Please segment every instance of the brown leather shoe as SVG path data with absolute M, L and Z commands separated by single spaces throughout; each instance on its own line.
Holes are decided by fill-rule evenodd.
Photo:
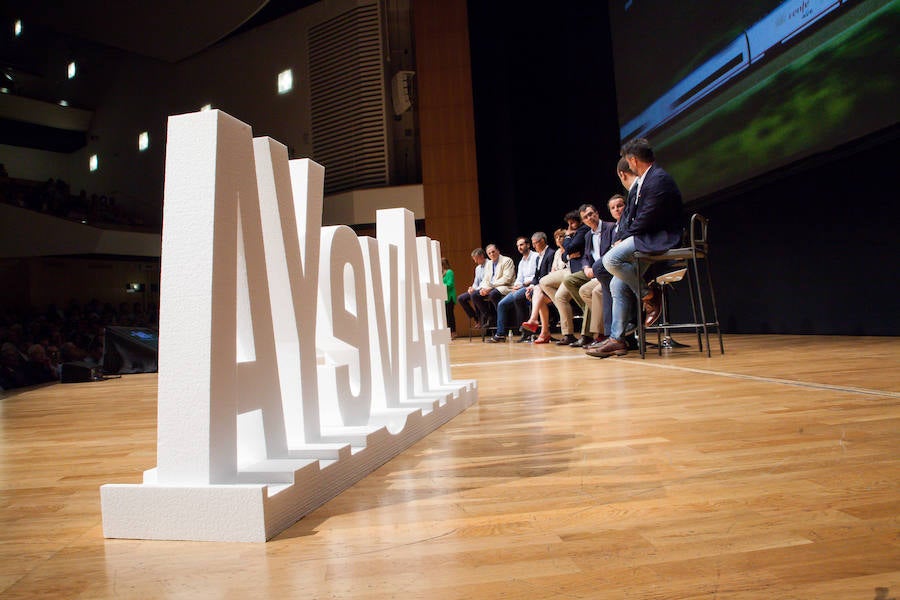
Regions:
M 608 337 L 604 335 L 605 336 L 599 336 L 601 337 L 594 339 L 596 340 L 585 349 L 597 348 L 604 344 L 608 338 Z
M 649 327 L 655 324 L 659 319 L 661 315 L 661 309 L 662 293 L 654 282 L 649 288 L 648 293 L 642 298 L 645 315 L 644 327 Z
M 627 354 L 628 350 L 627 345 L 622 341 L 613 338 L 609 338 L 598 347 L 591 348 L 586 351 L 586 355 L 591 357 L 604 358 L 615 355 L 616 356 L 622 356 Z

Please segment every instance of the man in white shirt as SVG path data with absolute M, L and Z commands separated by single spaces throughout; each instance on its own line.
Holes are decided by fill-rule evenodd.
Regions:
M 477 248 L 471 252 L 472 259 L 475 264 L 474 277 L 472 284 L 465 293 L 459 295 L 457 299 L 458 303 L 470 319 L 474 320 L 479 326 L 483 326 L 487 316 L 481 313 L 481 306 L 472 301 L 473 296 L 477 296 L 484 275 L 486 258 L 485 251 L 481 248 Z
M 501 255 L 495 244 L 490 244 L 485 248 L 489 260 L 484 263 L 485 269 L 481 284 L 478 290 L 478 296 L 471 296 L 472 302 L 481 309 L 482 314 L 488 315 L 488 326 L 495 317 L 497 306 L 502 298 L 511 291 L 510 287 L 514 282 L 516 276 L 515 266 L 511 258 Z
M 521 323 L 527 315 L 520 316 L 517 299 L 527 302 L 526 293 L 532 284 L 537 267 L 538 254 L 532 251 L 528 238 L 523 236 L 516 240 L 517 249 L 522 256 L 519 262 L 516 279 L 509 293 L 504 296 L 497 304 L 497 333 L 486 341 L 493 343 L 506 341 L 506 333 L 510 325 Z M 544 243 L 546 246 L 546 238 L 544 234 Z

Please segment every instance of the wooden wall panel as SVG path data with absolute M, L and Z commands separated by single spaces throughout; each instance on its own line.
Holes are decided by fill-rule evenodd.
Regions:
M 440 241 L 443 254 L 449 259 L 456 276 L 457 291 L 464 291 L 471 282 L 474 266 L 470 257 L 471 250 L 481 245 L 478 188 L 467 13 L 466 0 L 414 0 L 413 11 L 416 46 L 418 104 L 425 208 L 425 224 L 427 236 Z M 468 324 L 462 309 L 456 308 L 458 330 L 462 333 L 468 332 Z

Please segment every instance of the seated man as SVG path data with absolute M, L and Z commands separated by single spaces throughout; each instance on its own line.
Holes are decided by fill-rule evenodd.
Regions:
M 501 255 L 495 244 L 490 244 L 485 248 L 489 260 L 485 262 L 485 271 L 477 295 L 472 295 L 471 299 L 481 313 L 488 316 L 485 326 L 490 326 L 496 315 L 496 308 L 500 301 L 510 290 L 516 276 L 515 266 L 512 259 Z
M 655 165 L 655 156 L 647 139 L 639 138 L 628 142 L 622 147 L 622 155 L 638 178 L 630 193 L 618 232 L 618 241 L 603 259 L 604 266 L 613 276 L 610 286 L 612 297 L 612 321 L 610 337 L 600 346 L 589 350 L 588 355 L 600 358 L 627 354 L 627 346 L 624 340 L 626 326 L 632 319 L 632 295 L 647 302 L 647 319 L 651 324 L 659 312 L 659 294 L 645 294 L 642 273 L 637 273 L 633 261 L 634 252 L 662 253 L 679 245 L 682 235 L 682 200 L 680 192 L 672 177 L 661 168 Z
M 540 290 L 539 283 L 541 279 L 551 271 L 554 263 L 554 251 L 549 247 L 546 234 L 542 232 L 535 232 L 531 238 L 531 243 L 534 249 L 530 254 L 536 256 L 534 274 L 524 287 L 509 294 L 500 302 L 498 314 L 498 333 L 504 331 L 500 326 L 501 320 L 505 328 L 509 324 L 514 324 L 529 313 L 529 301 L 533 301 L 535 290 Z M 521 337 L 517 342 L 524 342 L 531 341 L 533 332 L 527 328 L 523 328 Z M 510 305 L 512 309 L 513 315 L 508 315 Z
M 590 300 L 592 309 L 591 314 L 595 324 L 592 328 L 598 332 L 597 340 L 589 348 L 597 347 L 610 336 L 612 319 L 612 299 L 610 291 L 610 285 L 612 277 L 603 265 L 601 256 L 593 265 L 592 270 L 599 283 L 591 292 Z M 613 243 L 618 240 L 619 225 L 625 209 L 626 201 L 624 197 L 617 194 L 612 197 L 608 203 L 609 211 L 616 224 L 612 234 Z M 616 169 L 617 175 L 625 190 L 629 191 L 636 182 L 637 177 L 630 169 L 627 160 L 620 158 Z M 603 336 L 599 335 L 601 314 L 603 326 Z M 607 245 L 604 254 L 611 246 Z
M 610 245 L 612 241 L 611 232 L 615 226 L 612 222 L 601 222 L 597 209 L 591 204 L 584 204 L 579 208 L 579 213 L 583 222 L 589 229 L 585 237 L 585 243 L 582 253 L 584 261 L 581 271 L 573 272 L 564 280 L 564 284 L 575 301 L 583 311 L 581 338 L 577 341 L 571 344 L 572 347 L 585 348 L 593 343 L 596 330 L 592 328 L 592 320 L 590 299 L 592 290 L 599 283 L 593 276 L 592 266 L 605 250 L 601 241 L 604 237 Z
M 475 264 L 474 278 L 471 286 L 469 286 L 466 292 L 457 296 L 457 301 L 469 318 L 475 322 L 477 327 L 483 327 L 487 319 L 487 315 L 481 314 L 479 305 L 475 304 L 472 300 L 473 295 L 477 295 L 484 274 L 486 258 L 485 251 L 481 248 L 477 248 L 471 252 L 472 259 Z
M 586 314 L 590 314 L 589 332 L 596 332 L 596 341 L 588 347 L 597 347 L 610 335 L 612 318 L 612 303 L 609 285 L 612 277 L 603 266 L 602 259 L 612 246 L 615 240 L 618 224 L 625 207 L 625 198 L 620 194 L 615 194 L 608 200 L 608 209 L 615 222 L 603 229 L 600 244 L 599 256 L 595 261 L 590 270 L 593 279 L 578 290 L 586 305 L 590 307 Z
M 520 236 L 516 241 L 517 249 L 522 256 L 518 266 L 516 279 L 509 293 L 504 296 L 497 305 L 497 328 L 494 336 L 486 341 L 493 343 L 506 341 L 506 333 L 510 325 L 518 321 L 510 321 L 511 313 L 515 309 L 514 305 L 518 296 L 524 297 L 526 287 L 533 278 L 537 266 L 536 261 L 537 255 L 532 251 L 528 239 Z

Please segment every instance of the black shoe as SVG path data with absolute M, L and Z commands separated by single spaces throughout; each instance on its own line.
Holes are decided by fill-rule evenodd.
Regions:
M 576 342 L 577 338 L 570 334 L 565 334 L 556 344 L 562 346 L 569 346 Z
M 586 336 L 586 335 L 574 343 L 570 344 L 574 348 L 586 348 L 595 341 L 592 336 Z
M 526 332 L 528 333 L 522 335 L 520 339 L 516 340 L 517 343 L 527 343 L 532 341 L 533 340 L 533 336 L 530 332 Z
M 502 343 L 506 342 L 506 338 L 503 336 L 499 336 L 495 335 L 490 337 L 485 340 L 488 343 Z

